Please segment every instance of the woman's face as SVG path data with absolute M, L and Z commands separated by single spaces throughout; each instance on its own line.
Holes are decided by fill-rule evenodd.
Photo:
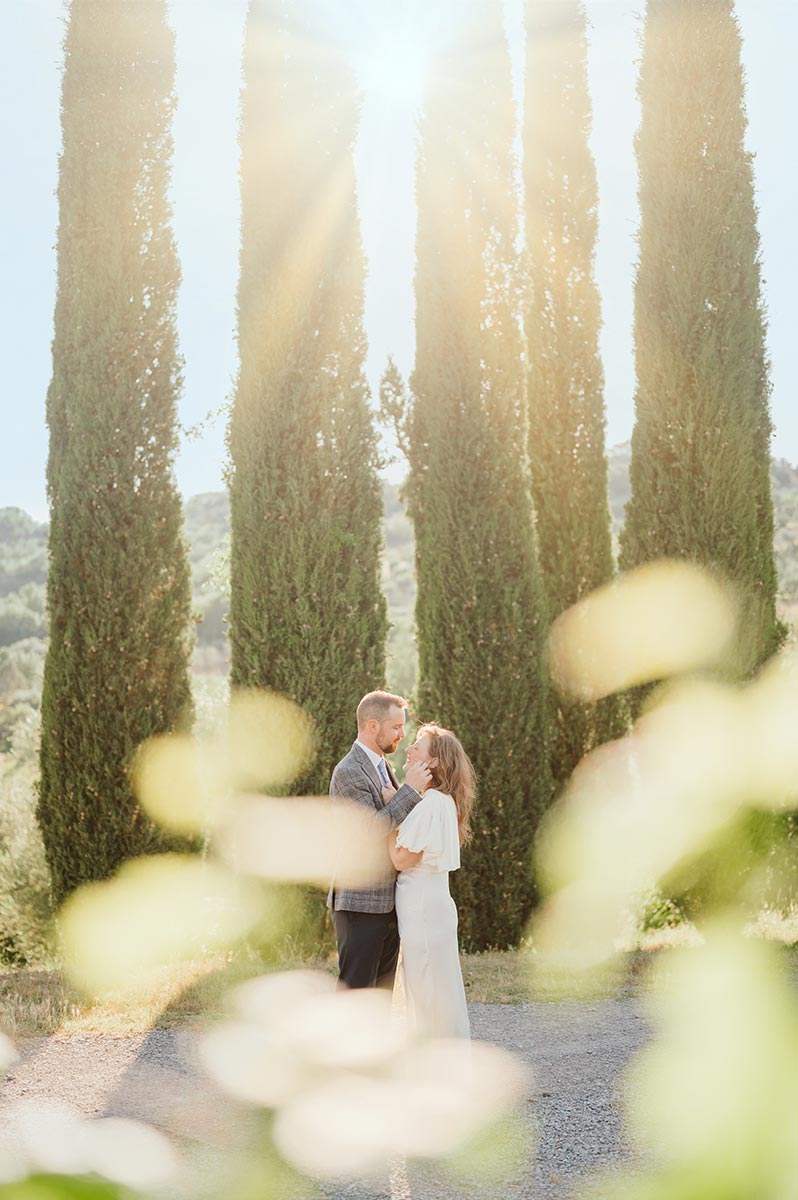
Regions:
M 415 762 L 424 761 L 430 762 L 430 739 L 428 734 L 424 734 L 418 736 L 415 742 L 407 748 L 407 765 L 411 764 Z

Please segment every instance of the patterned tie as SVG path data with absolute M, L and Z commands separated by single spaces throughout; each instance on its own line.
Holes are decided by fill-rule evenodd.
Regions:
M 384 758 L 380 758 L 378 765 L 378 773 L 383 786 L 391 786 L 386 764 Z

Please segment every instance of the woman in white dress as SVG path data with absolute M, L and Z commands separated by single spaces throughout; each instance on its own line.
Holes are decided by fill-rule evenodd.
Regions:
M 414 1027 L 434 1036 L 470 1038 L 470 1030 L 458 948 L 456 907 L 449 890 L 449 873 L 460 867 L 460 847 L 470 836 L 470 813 L 475 793 L 474 770 L 458 738 L 450 731 L 429 723 L 420 728 L 415 744 L 408 748 L 407 762 L 426 761 L 432 774 L 432 783 L 424 792 L 421 800 L 389 838 L 389 851 L 397 872 L 396 905 L 409 1016 Z

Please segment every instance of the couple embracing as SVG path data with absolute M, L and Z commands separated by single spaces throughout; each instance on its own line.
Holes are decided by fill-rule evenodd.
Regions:
M 404 783 L 400 785 L 386 756 L 394 752 L 405 735 L 406 700 L 381 690 L 367 694 L 357 707 L 357 738 L 348 754 L 335 766 L 330 785 L 330 797 L 363 805 L 375 821 L 386 840 L 385 873 L 365 889 L 330 888 L 328 900 L 337 941 L 341 984 L 354 988 L 393 986 L 401 941 L 404 982 L 410 1019 L 418 1029 L 436 1036 L 469 1038 L 469 1023 L 458 950 L 456 908 L 449 891 L 448 873 L 460 867 L 460 846 L 469 838 L 469 818 L 474 796 L 474 770 L 456 735 L 434 724 L 421 725 L 415 743 L 408 748 Z

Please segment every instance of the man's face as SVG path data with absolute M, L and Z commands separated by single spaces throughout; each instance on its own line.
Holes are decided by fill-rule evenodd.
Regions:
M 395 705 L 391 709 L 387 718 L 379 727 L 376 737 L 376 742 L 380 750 L 385 754 L 392 754 L 397 748 L 400 742 L 405 736 L 405 709 Z

